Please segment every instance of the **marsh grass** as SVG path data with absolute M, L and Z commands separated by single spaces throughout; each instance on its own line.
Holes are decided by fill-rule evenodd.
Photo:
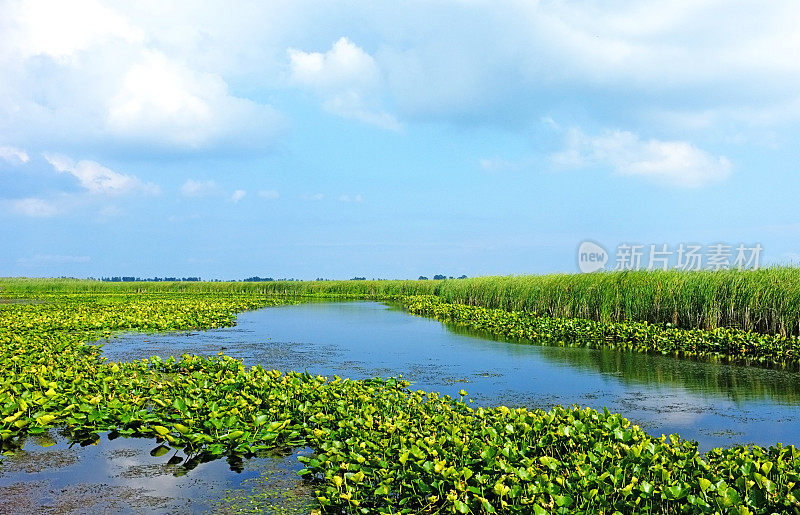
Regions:
M 447 302 L 526 312 L 561 318 L 581 318 L 605 322 L 633 321 L 672 325 L 689 329 L 710 329 L 728 327 L 769 334 L 800 335 L 800 269 L 791 267 L 772 267 L 759 270 L 684 271 L 640 271 L 514 276 L 490 276 L 467 279 L 410 281 L 394 280 L 360 281 L 194 282 L 140 282 L 120 283 L 67 279 L 0 279 L 0 296 L 19 296 L 42 293 L 129 293 L 133 292 L 232 293 L 254 293 L 311 296 L 336 296 L 357 298 L 388 299 L 412 295 L 436 295 Z
M 437 293 L 444 301 L 472 305 L 530 312 L 560 318 L 582 318 L 605 322 L 633 321 L 672 325 L 683 328 L 713 329 L 719 327 L 729 327 L 764 333 L 786 335 L 800 335 L 800 268 L 777 267 L 751 271 L 736 270 L 687 272 L 675 271 L 636 271 L 587 274 L 559 274 L 535 276 L 488 277 L 444 282 Z

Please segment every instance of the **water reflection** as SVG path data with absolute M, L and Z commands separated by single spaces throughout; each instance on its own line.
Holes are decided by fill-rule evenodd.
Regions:
M 313 485 L 298 478 L 295 473 L 303 466 L 297 460 L 297 454 L 308 454 L 310 449 L 300 449 L 287 454 L 248 459 L 205 461 L 194 465 L 190 474 L 174 457 L 184 456 L 181 451 L 171 449 L 165 455 L 155 451 L 160 448 L 152 438 L 110 438 L 105 434 L 92 444 L 74 441 L 64 433 L 52 431 L 47 434 L 30 436 L 24 441 L 22 450 L 4 458 L 0 467 L 0 513 L 102 513 L 174 513 L 231 510 L 246 496 L 247 502 L 241 509 L 275 509 L 283 513 L 308 513 L 313 499 Z
M 169 356 L 187 352 L 214 356 L 221 350 L 248 363 L 283 370 L 305 370 L 317 374 L 355 378 L 403 375 L 414 387 L 456 396 L 461 388 L 466 388 L 475 403 L 488 406 L 501 404 L 546 409 L 556 404 L 587 406 L 619 412 L 655 435 L 675 433 L 697 440 L 703 448 L 740 443 L 800 443 L 800 374 L 795 372 L 729 365 L 621 351 L 542 346 L 501 341 L 443 325 L 434 320 L 410 315 L 398 309 L 375 302 L 330 302 L 277 307 L 240 314 L 238 326 L 204 332 L 150 335 L 132 334 L 112 339 L 103 349 L 110 360 L 126 360 L 154 355 Z
M 800 374 L 794 371 L 716 363 L 708 360 L 679 358 L 654 354 L 621 351 L 612 349 L 584 349 L 580 352 L 565 352 L 562 347 L 543 346 L 539 353 L 542 358 L 558 363 L 617 376 L 621 381 L 632 384 L 666 384 L 678 386 L 692 392 L 718 395 L 736 402 L 761 399 L 791 405 L 800 404 Z M 448 324 L 448 329 L 457 334 L 470 337 L 477 336 L 495 341 L 502 341 L 492 335 L 468 330 L 462 327 Z M 520 345 L 533 345 L 526 341 L 515 341 Z

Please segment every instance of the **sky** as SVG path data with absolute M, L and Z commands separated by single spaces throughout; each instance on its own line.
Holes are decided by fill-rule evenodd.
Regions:
M 641 244 L 647 266 L 649 245 L 667 249 L 675 261 L 681 244 L 731 249 L 732 264 L 738 247 L 761 248 L 760 265 L 796 263 L 800 255 L 800 5 L 794 0 L 763 2 L 733 0 L 347 1 L 136 2 L 0 0 L 0 276 L 167 276 L 233 279 L 253 276 L 303 279 L 402 278 L 579 272 L 578 247 L 588 240 L 608 252 L 608 268 L 620 263 L 620 249 Z

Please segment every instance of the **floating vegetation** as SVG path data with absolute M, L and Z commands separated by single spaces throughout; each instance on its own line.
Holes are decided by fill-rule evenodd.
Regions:
M 699 454 L 696 443 L 675 436 L 654 438 L 619 415 L 590 409 L 556 407 L 548 411 L 501 407 L 472 409 L 461 399 L 408 389 L 408 383 L 397 379 L 347 380 L 251 367 L 227 356 L 159 358 L 108 364 L 92 342 L 119 330 L 203 329 L 233 324 L 237 311 L 290 302 L 286 297 L 192 293 L 39 295 L 40 304 L 0 304 L 0 434 L 4 451 L 15 451 L 22 436 L 42 434 L 54 426 L 65 428 L 74 438 L 87 443 L 98 441 L 101 432 L 110 431 L 110 436 L 142 436 L 156 439 L 152 454 L 174 459 L 173 449 L 183 451 L 180 466 L 186 472 L 206 460 L 225 456 L 233 468 L 246 457 L 278 449 L 311 448 L 313 454 L 299 458 L 305 466 L 301 473 L 315 490 L 318 506 L 321 511 L 361 513 L 485 513 L 498 512 L 543 513 L 603 512 L 672 513 L 753 513 L 800 512 L 800 452 L 794 446 L 735 447 Z M 486 310 L 487 319 L 521 328 L 532 319 L 526 315 Z M 443 318 L 450 305 L 424 297 L 409 301 Z M 650 336 L 647 328 L 631 328 L 632 334 Z M 552 321 L 553 331 L 558 331 L 567 322 Z M 453 316 L 476 308 L 456 307 Z
M 653 352 L 679 357 L 703 357 L 725 362 L 796 368 L 800 367 L 800 338 L 769 335 L 728 328 L 719 328 L 712 330 L 686 329 L 635 322 L 598 322 L 590 320 L 573 318 L 565 319 L 527 313 L 447 303 L 434 296 L 411 296 L 403 301 L 406 308 L 413 313 L 514 339 L 521 339 L 543 344 L 578 347 L 607 348 L 645 352 Z
M 307 514 L 319 506 L 313 492 L 316 485 L 307 481 L 299 481 L 296 472 L 299 468 L 298 456 L 308 454 L 311 450 L 304 448 L 293 454 L 269 456 L 260 460 L 258 465 L 259 475 L 243 480 L 238 488 L 228 489 L 222 497 L 214 502 L 212 510 L 216 513 L 263 513 L 277 515 Z

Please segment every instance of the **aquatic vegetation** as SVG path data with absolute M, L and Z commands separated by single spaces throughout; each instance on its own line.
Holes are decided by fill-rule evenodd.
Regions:
M 402 379 L 347 380 L 251 367 L 224 355 L 209 357 L 152 358 L 124 363 L 107 363 L 93 342 L 118 330 L 167 330 L 217 327 L 234 323 L 236 311 L 294 301 L 287 297 L 206 293 L 40 294 L 34 297 L 41 303 L 0 305 L 0 433 L 3 449 L 12 451 L 21 435 L 40 434 L 54 426 L 67 428 L 78 440 L 95 441 L 100 433 L 154 438 L 158 443 L 152 454 L 167 457 L 170 448 L 183 449 L 189 458 L 182 465 L 186 471 L 213 456 L 244 457 L 274 449 L 310 447 L 315 454 L 302 458 L 304 475 L 316 489 L 321 511 L 363 513 L 470 513 L 505 512 L 536 513 L 612 512 L 673 513 L 751 513 L 800 512 L 800 452 L 792 446 L 736 447 L 699 454 L 696 443 L 675 436 L 654 438 L 616 414 L 588 409 L 555 407 L 549 411 L 505 408 L 473 409 L 462 400 L 409 389 Z M 411 300 L 430 309 L 451 305 L 425 297 Z M 477 309 L 463 305 L 456 311 Z
M 275 515 L 308 514 L 318 506 L 314 493 L 315 486 L 312 482 L 299 480 L 296 473 L 299 465 L 298 452 L 270 456 L 265 460 L 260 460 L 256 466 L 259 473 L 258 476 L 246 478 L 235 488 L 227 490 L 224 496 L 215 500 L 212 505 L 212 512 L 232 514 L 239 513 L 264 513 Z M 311 450 L 303 448 L 298 451 L 302 456 Z
M 695 444 L 672 437 L 652 438 L 618 415 L 586 409 L 556 407 L 547 412 L 504 408 L 472 410 L 459 401 L 421 392 L 388 396 L 366 389 L 376 399 L 366 411 L 342 402 L 314 417 L 317 433 L 311 435 L 312 446 L 318 449 L 317 457 L 304 459 L 308 473 L 325 479 L 326 487 L 317 498 L 324 507 L 386 513 L 434 511 L 468 513 L 515 512 L 523 513 L 628 512 L 650 513 L 707 512 L 769 512 L 799 509 L 796 485 L 800 454 L 794 447 L 750 448 L 741 447 L 699 455 Z M 785 477 L 763 475 L 776 470 L 780 462 Z M 339 424 L 325 423 L 332 416 Z M 784 480 L 787 488 L 777 493 Z
M 120 293 L 151 292 L 235 293 L 338 296 L 383 299 L 412 295 L 436 295 L 446 302 L 536 313 L 556 318 L 577 318 L 606 322 L 634 321 L 655 324 L 670 323 L 677 327 L 691 329 L 711 329 L 727 327 L 767 334 L 800 335 L 800 267 L 771 267 L 757 270 L 683 271 L 671 270 L 606 272 L 589 274 L 559 274 L 473 278 L 448 280 L 284 281 L 258 282 L 148 282 L 114 283 L 68 279 L 5 279 L 0 281 L 0 290 L 5 295 L 25 295 L 38 293 L 115 292 Z
M 656 324 L 670 323 L 678 327 L 692 329 L 710 329 L 727 327 L 769 334 L 800 335 L 800 267 L 770 267 L 756 270 L 683 271 L 671 270 L 605 272 L 588 274 L 555 274 L 531 276 L 484 277 L 443 282 L 436 294 L 444 301 L 501 309 L 533 312 L 557 318 L 579 318 L 607 322 L 635 321 Z
M 447 303 L 434 296 L 414 296 L 404 299 L 403 303 L 407 310 L 413 313 L 511 338 L 526 340 L 542 344 L 594 348 L 611 348 L 644 352 L 653 352 L 682 357 L 703 357 L 727 362 L 796 368 L 800 366 L 800 338 L 768 335 L 729 328 L 719 328 L 711 330 L 685 329 L 662 325 L 634 322 L 604 322 L 575 318 L 558 318 L 545 315 Z
M 180 329 L 214 328 L 234 324 L 236 312 L 254 308 L 293 302 L 284 298 L 249 297 L 227 298 L 223 296 L 197 295 L 170 296 L 158 295 L 111 295 L 95 296 L 75 295 L 60 297 L 41 295 L 37 297 L 38 303 L 0 305 L 0 362 L 3 368 L 0 383 L 0 435 L 6 448 L 15 434 L 23 431 L 34 434 L 53 424 L 83 426 L 82 422 L 97 422 L 109 414 L 96 408 L 101 405 L 121 411 L 133 406 L 120 404 L 121 385 L 128 381 L 145 383 L 155 377 L 147 363 L 119 364 L 104 363 L 99 346 L 85 344 L 120 330 L 158 331 Z M 131 367 L 148 370 L 145 377 L 125 375 Z

